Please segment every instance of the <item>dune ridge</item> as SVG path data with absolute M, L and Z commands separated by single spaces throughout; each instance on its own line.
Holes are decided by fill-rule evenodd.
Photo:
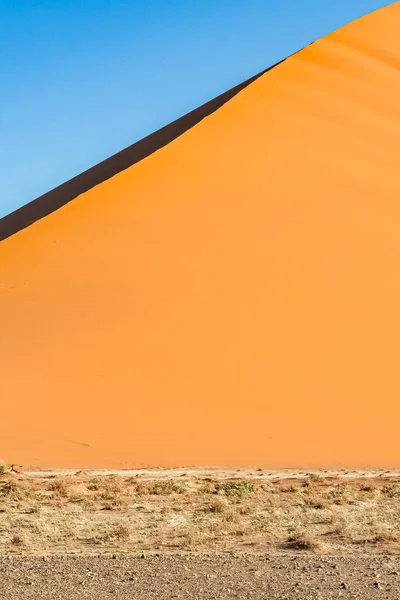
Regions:
M 38 220 L 47 216 L 82 194 L 124 170 L 130 167 L 171 142 L 183 133 L 198 123 L 207 116 L 218 109 L 243 89 L 252 83 L 259 77 L 281 64 L 283 60 L 268 68 L 223 93 L 121 151 L 85 171 L 0 219 L 0 242 L 21 230 L 31 225 Z

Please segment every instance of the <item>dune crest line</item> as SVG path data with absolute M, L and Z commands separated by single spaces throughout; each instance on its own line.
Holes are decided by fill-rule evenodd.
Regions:
M 75 198 L 132 166 L 165 146 L 217 110 L 236 95 L 263 75 L 290 58 L 289 56 L 251 77 L 172 122 L 83 172 L 0 219 L 0 242 L 60 208 Z

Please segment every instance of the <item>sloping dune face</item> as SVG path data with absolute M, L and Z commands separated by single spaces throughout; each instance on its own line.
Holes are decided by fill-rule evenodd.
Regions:
M 82 195 L 55 212 L 0 243 L 0 381 L 1 415 L 0 456 L 28 467 L 119 467 L 175 464 L 285 466 L 400 466 L 398 427 L 400 415 L 400 6 L 399 2 L 363 18 L 313 44 L 255 81 L 221 108 L 161 150 Z

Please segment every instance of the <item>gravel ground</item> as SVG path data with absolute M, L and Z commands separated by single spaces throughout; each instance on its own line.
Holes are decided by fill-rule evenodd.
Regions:
M 46 557 L 8 556 L 0 559 L 0 600 L 81 600 L 86 599 L 101 600 L 115 597 L 119 600 L 173 600 L 227 600 L 232 598 L 266 600 L 300 600 L 349 598 L 398 600 L 400 596 L 400 557 L 393 554 L 340 556 L 305 555 L 300 553 L 279 555 L 225 554 L 182 554 L 83 556 L 56 556 Z

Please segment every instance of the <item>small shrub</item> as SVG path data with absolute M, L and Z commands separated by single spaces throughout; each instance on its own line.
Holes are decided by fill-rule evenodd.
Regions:
M 293 493 L 297 492 L 297 488 L 292 484 L 293 485 L 286 486 L 282 486 L 279 491 L 282 493 Z
M 227 510 L 227 506 L 222 500 L 218 499 L 217 499 L 207 506 L 207 511 L 213 513 L 222 513 Z
M 332 533 L 333 533 L 343 538 L 347 536 L 349 532 L 349 528 L 347 523 L 343 517 L 338 517 L 334 520 L 333 524 L 333 528 Z
M 33 504 L 27 507 L 25 511 L 26 514 L 39 514 L 40 512 L 40 508 L 39 504 L 35 503 L 37 504 Z
M 239 514 L 242 515 L 247 515 L 251 513 L 252 512 L 252 508 L 249 506 L 243 505 L 239 507 Z
M 117 524 L 110 534 L 111 538 L 123 541 L 127 541 L 131 538 L 131 533 L 130 529 L 128 525 L 123 523 L 119 523 L 121 524 Z
M 140 481 L 135 484 L 135 491 L 139 496 L 148 495 L 160 495 L 165 496 L 173 494 L 181 494 L 186 492 L 184 484 L 185 483 L 172 480 L 163 480 L 159 481 Z
M 26 538 L 21 534 L 14 534 L 11 539 L 11 544 L 15 546 L 25 546 L 26 544 Z
M 225 482 L 216 484 L 216 489 L 217 493 L 222 493 L 229 497 L 241 497 L 246 494 L 254 493 L 254 484 L 250 481 L 244 479 L 240 480 L 232 480 Z
M 64 497 L 68 496 L 68 488 L 67 483 L 64 477 L 57 477 L 51 481 L 48 487 L 49 491 L 51 491 L 55 493 L 59 496 Z
M 123 494 L 124 488 L 121 482 L 111 479 L 105 483 L 103 492 L 101 493 L 101 497 L 106 500 L 112 500 L 118 497 Z
M 300 550 L 307 550 L 314 551 L 320 547 L 320 543 L 318 539 L 314 535 L 309 532 L 302 530 L 297 530 L 288 540 L 288 544 L 293 548 Z
M 229 510 L 224 514 L 224 521 L 230 523 L 236 523 L 236 524 L 240 522 L 239 516 L 238 515 L 233 509 Z
M 269 519 L 264 515 L 257 515 L 256 517 L 252 519 L 251 524 L 252 530 L 257 533 L 270 533 L 271 531 L 271 525 Z
M 102 507 L 102 510 L 114 511 L 119 511 L 126 510 L 128 507 L 128 503 L 125 499 L 116 497 L 104 503 Z
M 360 487 L 360 491 L 365 492 L 372 492 L 376 489 L 374 485 L 368 484 L 362 484 Z
M 312 497 L 307 497 L 305 500 L 305 504 L 310 507 L 316 509 L 320 510 L 328 508 L 329 504 L 324 498 Z
M 328 495 L 329 497 L 335 505 L 345 505 L 350 503 L 353 499 L 353 493 L 352 489 L 348 485 L 344 483 L 339 484 L 334 486 L 334 488 L 330 491 Z
M 119 542 L 126 542 L 130 540 L 131 536 L 131 531 L 128 525 L 121 522 L 109 528 L 108 530 L 101 534 L 98 534 L 91 538 L 90 541 L 95 544 L 103 544 Z
M 10 480 L 4 485 L 0 489 L 0 496 L 5 496 L 10 498 L 14 500 L 22 500 L 28 496 L 28 489 L 23 482 L 16 480 Z
M 395 531 L 391 530 L 381 530 L 376 532 L 374 536 L 374 541 L 377 543 L 399 542 L 399 536 Z
M 200 486 L 199 491 L 200 494 L 216 494 L 218 493 L 217 489 L 217 485 L 216 482 L 214 482 L 210 480 L 211 481 L 206 481 Z
M 385 530 L 381 530 L 373 531 L 369 534 L 365 534 L 360 537 L 356 537 L 352 539 L 353 544 L 359 545 L 370 544 L 374 544 L 395 542 L 399 542 L 399 536 L 392 530 Z
M 101 485 L 101 480 L 97 477 L 95 477 L 90 480 L 87 485 L 87 489 L 90 491 L 97 491 L 100 489 Z
M 389 498 L 398 498 L 400 495 L 400 486 L 397 484 L 389 484 L 382 487 L 381 492 L 383 494 Z
M 182 545 L 187 546 L 195 546 L 202 543 L 203 537 L 199 528 L 195 525 L 191 525 L 187 527 L 182 540 Z

